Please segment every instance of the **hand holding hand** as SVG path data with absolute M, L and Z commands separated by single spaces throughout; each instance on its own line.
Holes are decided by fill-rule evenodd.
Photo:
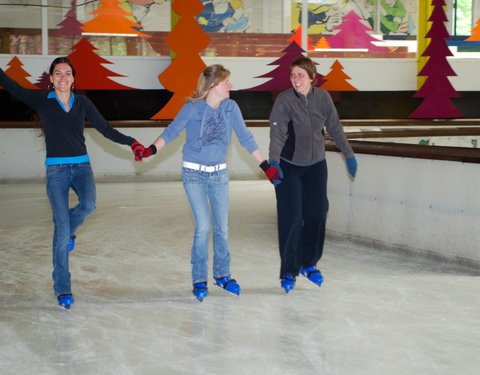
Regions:
M 157 149 L 155 145 L 153 144 L 146 148 L 144 149 L 143 154 L 143 158 L 146 158 L 157 153 Z
M 135 161 L 141 162 L 142 161 L 143 153 L 145 149 L 143 145 L 136 141 L 134 141 L 130 146 L 135 156 Z
M 260 164 L 260 167 L 264 172 L 267 177 L 274 186 L 276 186 L 280 184 L 283 177 L 283 173 L 278 163 L 276 162 L 272 162 L 270 163 L 266 160 Z
M 356 174 L 357 168 L 357 162 L 354 156 L 350 158 L 346 159 L 346 163 L 349 174 L 354 178 Z

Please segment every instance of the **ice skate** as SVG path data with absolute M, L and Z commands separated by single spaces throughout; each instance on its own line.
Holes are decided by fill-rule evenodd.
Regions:
M 292 290 L 294 289 L 295 285 L 296 279 L 294 276 L 288 275 L 284 275 L 281 279 L 281 286 L 285 291 L 287 293 Z
M 300 271 L 301 274 L 309 279 L 309 280 L 320 287 L 323 282 L 323 277 L 320 271 L 314 266 L 313 267 L 305 268 L 301 268 Z
M 233 294 L 238 295 L 240 294 L 241 289 L 239 285 L 236 281 L 236 280 L 231 278 L 230 276 L 226 276 L 226 277 L 219 278 L 215 278 L 216 285 L 220 287 Z
M 208 295 L 208 293 L 207 282 L 199 282 L 193 284 L 193 294 L 201 303 Z
M 70 294 L 63 294 L 59 296 L 58 297 L 58 304 L 66 309 L 70 309 L 70 308 L 74 303 L 74 299 L 72 295 Z

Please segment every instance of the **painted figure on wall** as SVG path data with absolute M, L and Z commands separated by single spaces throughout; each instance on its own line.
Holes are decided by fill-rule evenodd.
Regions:
M 249 28 L 250 18 L 249 16 L 250 8 L 246 6 L 242 0 L 201 0 L 204 5 L 203 10 L 196 18 L 201 27 L 207 32 L 244 32 Z
M 401 35 L 411 35 L 415 29 L 416 4 L 410 0 L 326 0 L 322 2 L 310 3 L 308 6 L 308 34 L 335 33 L 335 28 L 341 24 L 346 14 L 353 10 L 363 19 L 364 23 L 374 29 L 379 33 L 386 35 L 392 34 Z M 301 24 L 302 14 L 302 0 L 292 0 L 291 29 L 294 30 Z M 375 22 L 377 5 L 379 10 L 379 24 L 375 26 Z

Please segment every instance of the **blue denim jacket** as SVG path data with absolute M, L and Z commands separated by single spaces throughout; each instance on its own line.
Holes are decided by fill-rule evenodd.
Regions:
M 228 99 L 224 99 L 216 109 L 211 108 L 204 100 L 186 103 L 175 118 L 161 135 L 167 144 L 174 140 L 185 127 L 186 129 L 186 141 L 183 147 L 183 160 L 206 165 L 214 165 L 226 162 L 227 151 L 231 141 L 232 129 L 238 138 L 241 145 L 250 153 L 254 152 L 258 147 L 251 132 L 248 129 L 243 119 L 240 109 L 235 101 Z

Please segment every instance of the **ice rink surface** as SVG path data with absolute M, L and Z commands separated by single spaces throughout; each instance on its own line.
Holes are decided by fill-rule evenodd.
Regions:
M 51 242 L 53 226 L 44 184 L 0 184 L 0 374 L 43 374 L 165 374 L 280 375 L 326 374 L 337 375 L 480 374 L 480 271 L 357 245 L 348 241 L 328 240 L 319 266 L 326 280 L 321 289 L 300 276 L 295 290 L 286 295 L 280 287 L 278 276 L 279 260 L 277 245 L 275 199 L 273 189 L 266 181 L 232 181 L 230 187 L 230 243 L 232 275 L 243 288 L 239 297 L 228 294 L 209 281 L 210 294 L 201 304 L 192 296 L 189 255 L 193 231 L 193 221 L 181 182 L 135 182 L 97 183 L 97 209 L 77 233 L 77 245 L 70 257 L 72 289 L 76 302 L 69 311 L 57 306 L 52 287 Z

